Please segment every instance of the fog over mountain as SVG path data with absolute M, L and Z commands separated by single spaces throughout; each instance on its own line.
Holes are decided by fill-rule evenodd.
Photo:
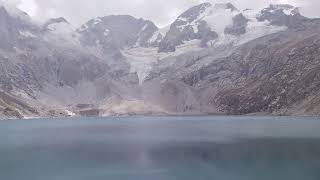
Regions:
M 225 3 L 189 1 L 173 1 L 167 4 L 159 1 L 127 1 L 121 0 L 117 3 L 104 1 L 54 1 L 26 1 L 10 1 L 0 5 L 0 118 L 14 118 L 80 116 L 154 115 L 206 115 L 210 114 L 237 115 L 267 114 L 272 115 L 320 115 L 320 19 L 306 16 L 304 12 L 312 13 L 303 7 L 311 6 L 305 0 L 300 9 L 298 0 L 291 5 L 284 1 L 258 3 L 251 1 L 235 1 L 231 3 Z M 41 22 L 35 19 L 51 17 L 55 17 Z M 313 2 L 312 7 L 317 7 L 317 2 Z M 160 26 L 169 23 L 166 27 Z M 25 13 L 22 8 L 30 13 Z
M 204 2 L 219 3 L 223 3 L 230 2 L 240 9 L 250 8 L 255 9 L 260 9 L 265 7 L 270 4 L 290 4 L 298 7 L 302 7 L 302 13 L 309 17 L 320 17 L 320 12 L 317 10 L 320 5 L 320 1 L 316 0 L 176 0 L 168 2 L 160 0 L 119 0 L 115 1 L 111 0 L 97 0 L 83 1 L 75 0 L 2 0 L 10 3 L 15 4 L 38 20 L 44 21 L 49 18 L 62 16 L 66 18 L 74 24 L 80 25 L 90 19 L 95 17 L 116 14 L 129 14 L 136 17 L 140 17 L 151 20 L 160 26 L 164 26 L 170 23 L 180 14 L 186 9 L 190 7 Z

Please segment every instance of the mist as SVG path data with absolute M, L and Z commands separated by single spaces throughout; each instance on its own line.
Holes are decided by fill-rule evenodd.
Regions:
M 187 9 L 194 5 L 205 2 L 217 3 L 230 2 L 234 4 L 237 8 L 242 9 L 248 8 L 255 9 L 261 9 L 273 3 L 291 4 L 298 7 L 301 7 L 302 14 L 309 17 L 320 17 L 320 12 L 317 10 L 320 5 L 320 0 L 242 0 L 220 0 L 216 1 L 212 0 L 175 0 L 171 1 L 155 0 L 119 0 L 115 1 L 111 0 L 89 0 L 91 1 L 67 0 L 3 0 L 9 3 L 14 4 L 26 12 L 36 20 L 39 21 L 43 21 L 53 17 L 64 17 L 73 24 L 78 26 L 95 17 L 108 16 L 106 15 L 128 14 L 140 18 L 151 20 L 161 27 L 171 23 L 177 16 Z

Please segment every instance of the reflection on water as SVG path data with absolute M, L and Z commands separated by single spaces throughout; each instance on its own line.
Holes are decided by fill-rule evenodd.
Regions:
M 207 180 L 211 179 L 230 180 L 320 180 L 320 172 L 320 121 L 316 118 L 292 118 L 284 117 L 280 118 L 264 117 L 177 117 L 173 118 L 140 118 L 106 119 L 46 120 L 18 121 L 0 122 L 0 180 L 104 180 L 108 179 L 121 180 Z

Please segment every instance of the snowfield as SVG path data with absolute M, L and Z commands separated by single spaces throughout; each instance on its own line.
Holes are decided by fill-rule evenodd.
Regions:
M 131 66 L 131 73 L 137 73 L 138 75 L 140 84 L 142 84 L 151 71 L 153 67 L 153 66 L 157 65 L 158 62 L 164 60 L 169 57 L 178 56 L 187 52 L 197 51 L 202 49 L 204 48 L 200 48 L 200 41 L 198 40 L 191 40 L 193 41 L 188 41 L 181 45 L 177 47 L 177 48 L 175 52 L 165 53 L 158 53 L 158 48 L 145 48 L 141 47 L 135 48 L 129 48 L 121 52 L 123 53 L 123 54 L 127 59 Z

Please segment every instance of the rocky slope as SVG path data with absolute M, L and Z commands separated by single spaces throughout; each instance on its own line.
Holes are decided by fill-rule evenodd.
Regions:
M 126 15 L 110 16 L 95 18 L 78 28 L 74 27 L 64 18 L 51 19 L 42 25 L 37 25 L 24 13 L 16 9 L 3 5 L 0 9 L 0 89 L 0 118 L 18 118 L 64 116 L 97 116 L 146 114 L 150 115 L 177 114 L 255 114 L 260 113 L 294 115 L 319 115 L 320 105 L 319 63 L 320 45 L 320 20 L 307 18 L 301 15 L 298 8 L 288 5 L 272 5 L 260 11 L 238 9 L 231 4 L 215 4 L 205 3 L 191 8 L 183 13 L 169 26 L 161 29 L 150 21 Z

